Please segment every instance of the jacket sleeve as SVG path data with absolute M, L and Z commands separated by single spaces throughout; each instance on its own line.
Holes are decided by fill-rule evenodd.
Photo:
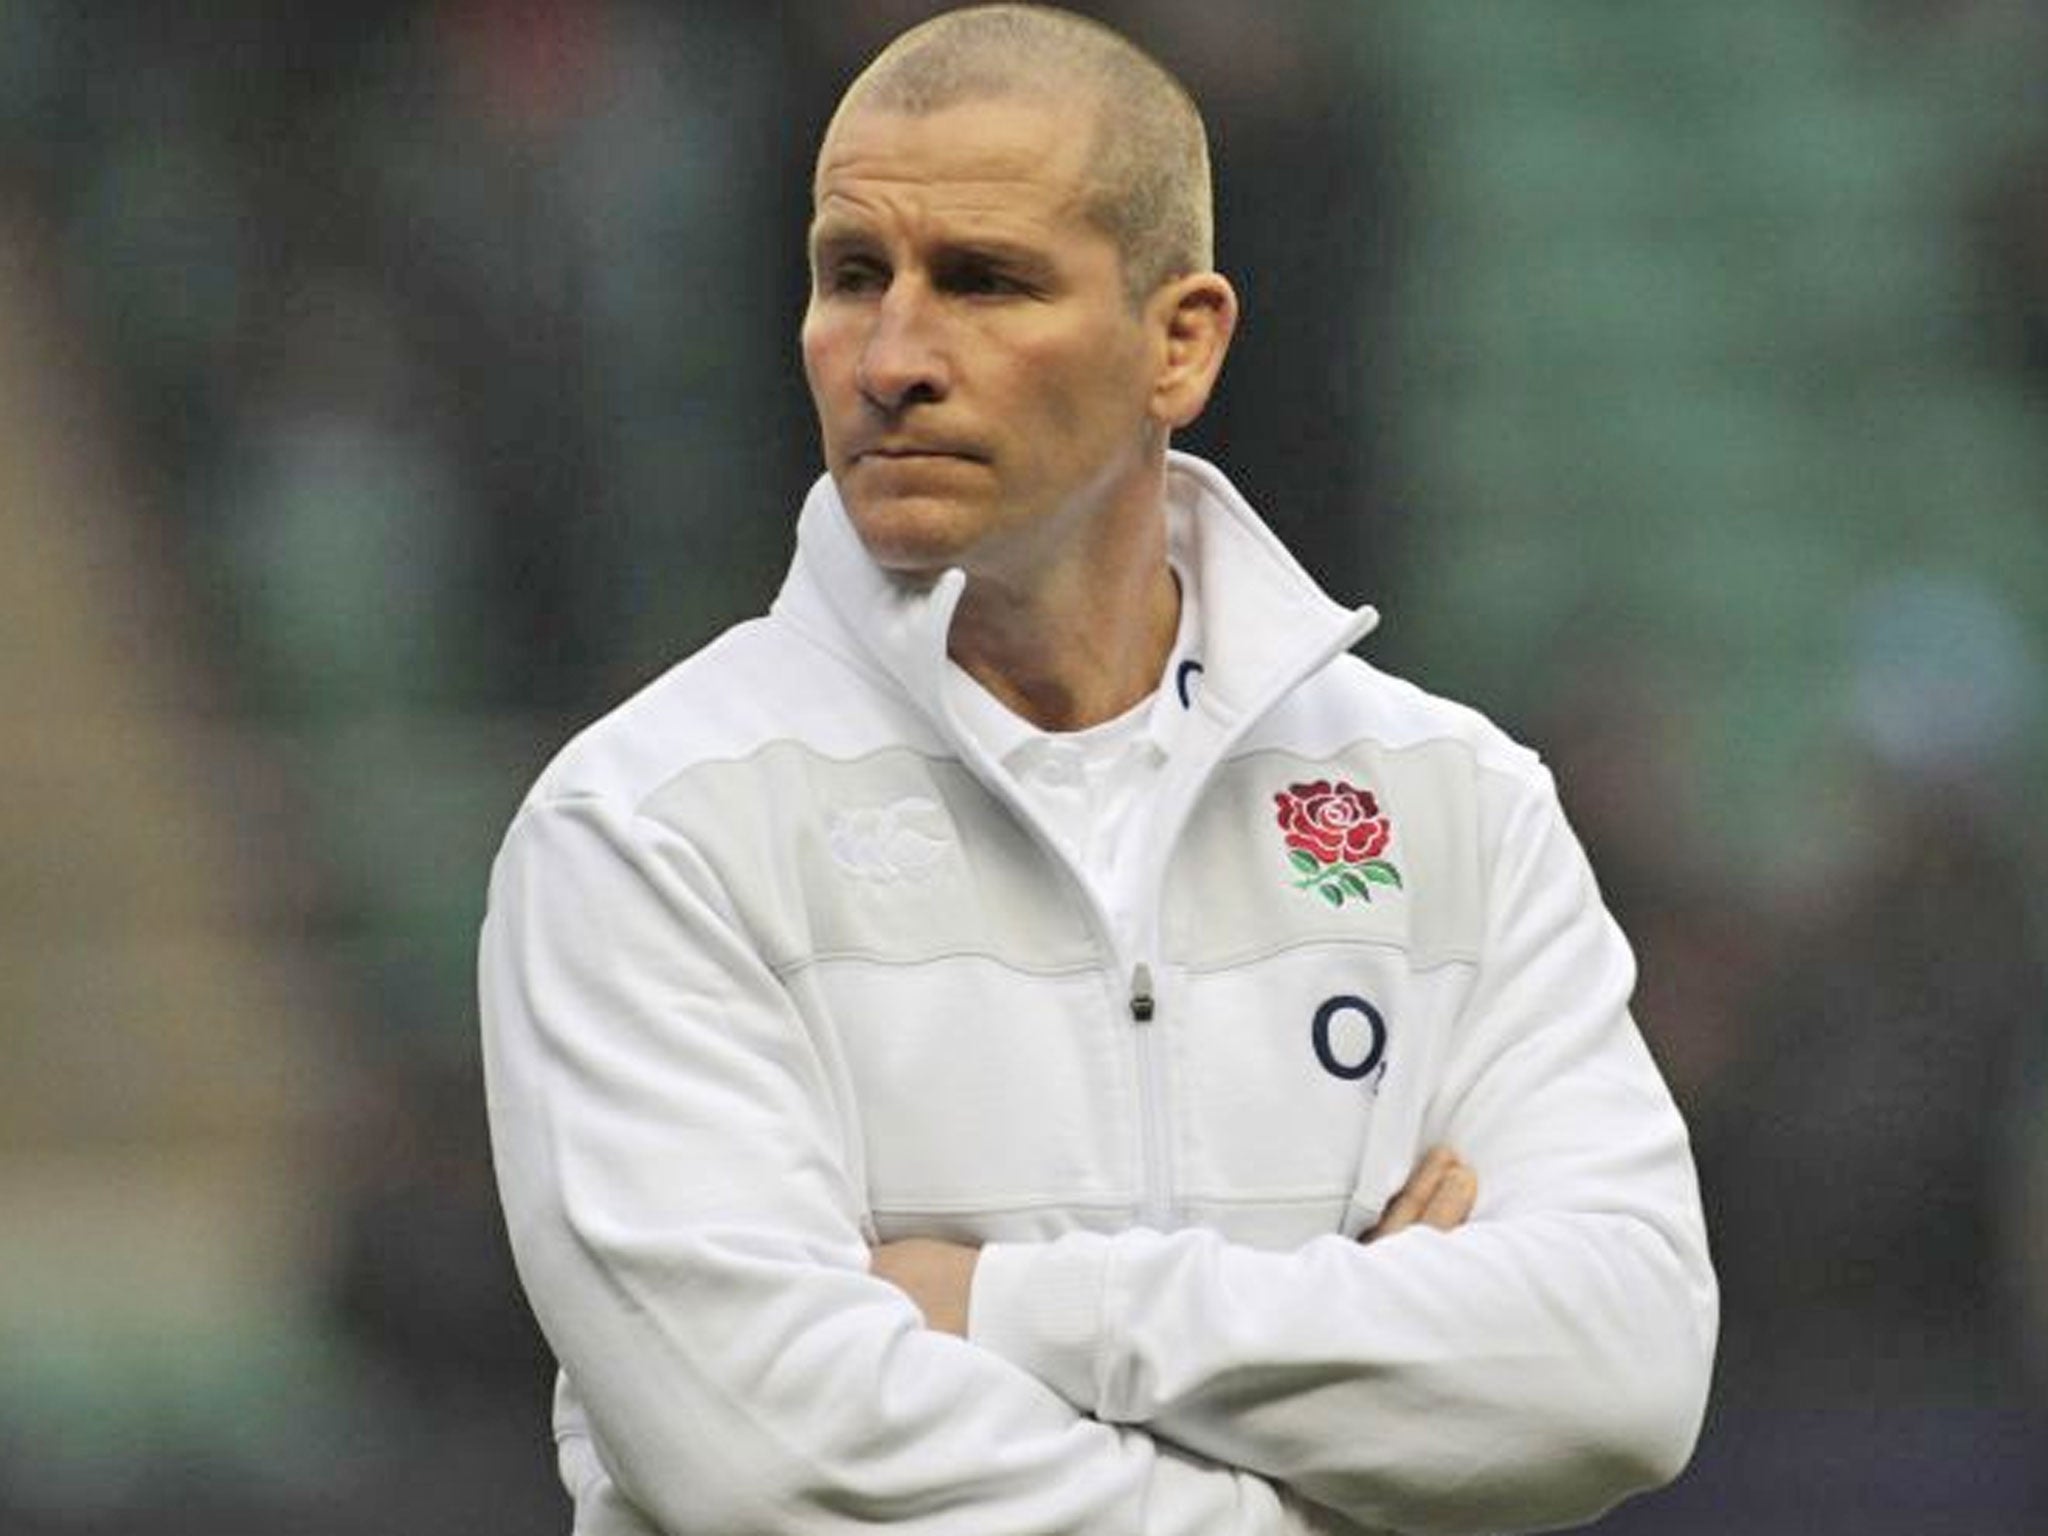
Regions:
M 1043 1379 L 1079 1408 L 1267 1476 L 1363 1525 L 1416 1533 L 1528 1530 L 1584 1522 L 1631 1493 L 1670 1480 L 1689 1457 L 1701 1423 L 1717 1325 L 1717 1298 L 1685 1128 L 1626 1010 L 1635 967 L 1541 774 L 1494 813 L 1486 950 L 1428 1113 L 1424 1141 L 1451 1144 L 1478 1173 L 1481 1193 L 1474 1219 L 1451 1234 L 1416 1228 L 1367 1246 L 1331 1234 L 1288 1253 L 1252 1251 L 1197 1230 L 1076 1236 L 984 1250 L 970 1300 L 970 1338 Z
M 780 982 L 748 944 L 701 861 L 671 835 L 594 798 L 530 803 L 515 822 L 495 867 L 479 957 L 486 1077 L 496 1169 L 515 1259 L 534 1312 L 584 1407 L 593 1450 L 576 1471 L 580 1531 L 688 1533 L 973 1532 L 1288 1533 L 1341 1528 L 1266 1480 L 1080 1413 L 1011 1362 L 924 1327 L 911 1303 L 869 1273 L 859 1190 L 825 1068 Z

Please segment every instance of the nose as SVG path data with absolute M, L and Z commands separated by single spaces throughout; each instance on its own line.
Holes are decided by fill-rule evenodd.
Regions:
M 936 312 L 930 295 L 901 277 L 892 283 L 877 305 L 858 358 L 855 380 L 862 394 L 874 405 L 892 414 L 914 404 L 936 402 L 945 396 L 950 380 Z

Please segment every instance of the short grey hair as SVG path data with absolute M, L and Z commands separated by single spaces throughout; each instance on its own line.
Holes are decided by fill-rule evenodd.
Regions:
M 1051 6 L 1007 3 L 980 5 L 941 14 L 898 36 L 850 85 L 834 117 L 869 108 L 923 116 L 966 101 L 1014 98 L 1085 102 L 1095 110 L 1086 214 L 1119 248 L 1126 289 L 1134 303 L 1175 277 L 1213 268 L 1213 204 L 1207 135 L 1198 107 L 1185 87 L 1157 60 L 1103 23 Z

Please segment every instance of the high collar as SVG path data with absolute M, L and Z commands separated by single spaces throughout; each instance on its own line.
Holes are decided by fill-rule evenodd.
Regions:
M 1181 662 L 1182 676 L 1164 679 L 1219 738 L 1233 736 L 1306 674 L 1371 631 L 1378 617 L 1372 608 L 1346 609 L 1319 588 L 1218 469 L 1193 455 L 1169 453 L 1165 512 L 1174 564 L 1197 583 L 1203 612 L 1204 654 Z M 798 521 L 797 555 L 773 611 L 841 652 L 856 655 L 888 676 L 956 743 L 961 733 L 947 711 L 944 684 L 949 629 L 967 582 L 964 571 L 950 568 L 929 584 L 904 583 L 868 558 L 830 476 L 821 476 L 811 489 Z

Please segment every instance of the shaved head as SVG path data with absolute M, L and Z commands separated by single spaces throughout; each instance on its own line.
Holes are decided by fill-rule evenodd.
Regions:
M 1092 20 L 1044 5 L 993 4 L 944 13 L 906 32 L 887 47 L 849 87 L 833 120 L 868 110 L 924 116 L 964 102 L 1012 98 L 1043 104 L 1071 104 L 1089 116 L 1087 217 L 1118 245 L 1127 292 L 1135 303 L 1172 278 L 1213 268 L 1213 241 L 1210 171 L 1205 129 L 1193 98 L 1165 68 L 1113 30 Z

